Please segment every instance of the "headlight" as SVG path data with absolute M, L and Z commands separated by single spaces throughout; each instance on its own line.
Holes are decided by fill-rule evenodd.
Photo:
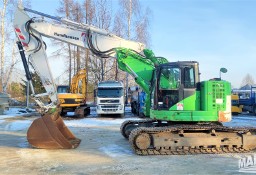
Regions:
M 75 99 L 76 102 L 82 102 L 82 99 Z
M 97 105 L 97 109 L 100 110 L 100 105 Z
M 61 104 L 65 103 L 65 100 L 63 99 L 59 99 L 60 103 Z
M 119 110 L 122 110 L 123 109 L 123 105 L 120 105 L 119 108 Z

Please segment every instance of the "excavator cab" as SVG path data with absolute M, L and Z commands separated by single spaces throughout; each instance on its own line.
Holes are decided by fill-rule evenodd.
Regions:
M 163 64 L 157 67 L 155 73 L 155 77 L 152 86 L 155 90 L 151 92 L 151 97 L 154 102 L 154 110 L 168 110 L 179 102 L 195 93 L 197 89 L 197 85 L 199 81 L 199 77 L 198 64 L 197 62 L 190 62 L 187 61 L 183 62 L 174 62 Z M 181 104 L 179 107 L 182 108 Z

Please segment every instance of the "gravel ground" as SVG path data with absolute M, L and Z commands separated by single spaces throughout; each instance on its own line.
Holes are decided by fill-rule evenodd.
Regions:
M 238 166 L 238 161 L 243 157 L 252 155 L 255 153 L 245 154 L 230 154 L 208 155 L 181 155 L 159 156 L 139 156 L 135 155 L 129 145 L 128 141 L 122 137 L 119 131 L 119 127 L 124 120 L 132 118 L 137 119 L 127 110 L 126 115 L 124 119 L 107 117 L 97 118 L 94 112 L 88 118 L 80 119 L 72 119 L 71 117 L 63 118 L 66 124 L 78 138 L 83 139 L 80 145 L 77 149 L 67 150 L 55 150 L 35 149 L 31 148 L 26 139 L 26 130 L 34 119 L 38 118 L 38 116 L 30 116 L 0 117 L 0 174 L 97 174 L 133 174 L 187 174 L 240 174 Z M 239 115 L 241 116 L 234 117 L 232 122 L 226 125 L 233 126 L 256 126 L 256 116 Z

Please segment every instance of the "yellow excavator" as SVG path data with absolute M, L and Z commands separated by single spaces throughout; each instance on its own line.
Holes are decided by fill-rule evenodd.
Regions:
M 67 112 L 74 112 L 77 117 L 81 118 L 90 114 L 90 106 L 88 106 L 86 98 L 86 70 L 84 69 L 80 69 L 72 78 L 71 82 L 71 86 L 65 85 L 58 85 L 57 88 L 58 98 L 60 103 L 61 111 L 61 116 L 63 116 L 67 114 Z
M 17 44 L 19 49 L 24 68 L 26 73 L 26 77 L 30 85 L 32 93 L 31 95 L 40 107 L 42 115 L 41 117 L 33 121 L 27 132 L 27 137 L 28 141 L 33 147 L 49 149 L 69 149 L 78 147 L 81 140 L 79 139 L 68 129 L 60 115 L 65 103 L 64 102 L 65 97 L 58 96 L 57 89 L 53 79 L 46 52 L 46 45 L 43 40 L 42 36 L 60 41 L 84 48 L 90 49 L 95 47 L 99 50 L 106 51 L 112 51 L 112 55 L 114 56 L 115 52 L 113 48 L 123 47 L 131 49 L 139 53 L 144 49 L 144 44 L 123 39 L 103 29 L 100 29 L 93 26 L 74 22 L 64 18 L 52 16 L 26 8 L 21 5 L 19 5 L 14 15 L 14 30 L 18 40 Z M 46 90 L 46 94 L 35 94 L 32 82 L 28 63 L 32 65 L 33 69 L 37 72 Z M 43 95 L 47 95 L 52 102 L 48 104 L 44 104 L 40 99 Z M 74 81 L 71 86 L 71 92 L 78 92 L 78 85 L 73 85 L 80 81 Z M 30 17 L 27 13 L 31 13 L 38 17 Z M 104 57 L 104 53 L 98 56 Z M 79 107 L 77 112 L 83 108 Z M 79 101 L 78 98 L 73 98 Z
M 239 95 L 237 94 L 231 94 L 232 105 L 231 112 L 232 110 L 232 115 L 237 115 L 242 113 L 243 105 L 240 105 L 239 102 Z

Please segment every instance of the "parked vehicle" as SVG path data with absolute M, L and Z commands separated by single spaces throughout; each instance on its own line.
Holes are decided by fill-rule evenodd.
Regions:
M 103 82 L 99 82 L 98 85 L 96 92 L 96 106 L 97 104 L 96 111 L 98 116 L 100 116 L 104 114 L 117 114 L 121 116 L 122 118 L 124 115 L 124 87 L 122 82 L 120 81 L 101 81 Z
M 131 108 L 131 112 L 136 115 L 140 117 L 145 117 L 144 111 L 145 105 L 146 94 L 142 89 L 137 86 L 132 86 L 134 87 L 129 87 L 129 88 L 128 92 L 131 98 L 130 100 Z
M 71 83 L 71 88 L 67 85 L 59 85 L 57 86 L 57 90 L 58 98 L 60 102 L 61 111 L 61 115 L 65 115 L 68 112 L 75 112 L 75 116 L 79 117 L 80 118 L 84 117 L 90 114 L 90 107 L 86 102 L 86 70 L 84 69 L 80 69 L 73 77 Z
M 239 97 L 239 105 L 243 105 L 243 111 L 255 114 L 256 115 L 256 86 L 251 86 L 250 89 L 241 90 L 240 88 L 240 90 L 236 90 L 235 93 L 237 93 Z
M 232 115 L 237 115 L 242 113 L 243 105 L 240 105 L 239 101 L 239 97 L 238 94 L 232 94 L 231 97 L 232 103 L 231 101 L 232 105 L 232 109 L 231 107 Z

